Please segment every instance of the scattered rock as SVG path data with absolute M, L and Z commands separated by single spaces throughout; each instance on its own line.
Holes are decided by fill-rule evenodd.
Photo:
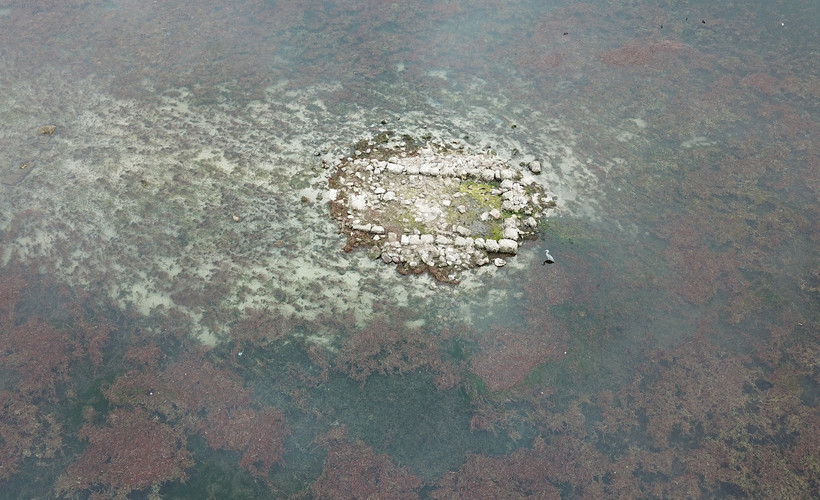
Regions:
M 373 245 L 368 251 L 368 257 L 373 260 L 375 260 L 380 258 L 382 254 L 381 250 L 382 249 L 378 246 Z
M 511 239 L 504 238 L 499 240 L 498 241 L 499 253 L 516 254 L 518 249 L 518 242 Z
M 499 242 L 498 240 L 490 239 L 486 239 L 488 240 L 484 240 L 484 247 L 488 252 L 493 253 L 498 253 L 500 250 Z
M 519 236 L 519 232 L 517 228 L 513 227 L 505 227 L 503 231 L 503 235 L 505 239 L 507 239 L 515 241 L 517 240 Z
M 489 264 L 489 258 L 486 253 L 479 251 L 475 251 L 472 256 L 474 265 L 479 266 L 483 266 Z
M 367 198 L 363 195 L 354 195 L 350 197 L 349 205 L 351 209 L 355 211 L 364 211 L 367 207 Z
M 469 229 L 462 226 L 457 226 L 455 230 L 460 235 L 466 237 L 471 235 L 471 231 Z
M 352 230 L 366 232 L 370 232 L 372 226 L 373 225 L 369 224 L 354 223 L 350 226 Z

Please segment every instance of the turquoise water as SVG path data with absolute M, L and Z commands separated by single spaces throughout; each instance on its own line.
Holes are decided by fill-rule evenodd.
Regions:
M 723 6 L 697 2 L 570 3 L 566 2 L 197 2 L 197 6 L 124 1 L 43 7 L 23 2 L 0 9 L 2 151 L 0 169 L 0 480 L 4 497 L 255 498 L 502 498 L 812 497 L 818 492 L 818 316 L 820 297 L 818 135 L 818 7 L 809 1 Z M 327 163 L 350 153 L 352 145 L 386 130 L 489 152 L 513 164 L 539 159 L 547 166 L 540 181 L 559 198 L 558 211 L 503 269 L 468 273 L 459 285 L 444 285 L 427 276 L 405 276 L 360 252 L 348 253 L 327 205 Z M 557 263 L 541 265 L 547 248 Z

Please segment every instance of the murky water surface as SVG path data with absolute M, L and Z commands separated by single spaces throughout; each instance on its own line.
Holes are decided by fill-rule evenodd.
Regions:
M 129 498 L 457 498 L 627 498 L 742 497 L 801 498 L 820 495 L 820 341 L 820 202 L 820 65 L 817 2 L 803 1 L 717 6 L 709 2 L 599 2 L 331 1 L 125 2 L 5 2 L 0 9 L 0 368 L 0 480 L 4 497 Z M 506 265 L 467 272 L 459 285 L 440 284 L 428 275 L 405 276 L 363 251 L 343 252 L 345 240 L 328 209 L 327 183 L 334 160 L 355 154 L 353 144 L 386 132 L 496 156 L 516 166 L 541 161 L 540 181 L 558 197 L 558 210 Z M 557 262 L 543 265 L 547 248 Z

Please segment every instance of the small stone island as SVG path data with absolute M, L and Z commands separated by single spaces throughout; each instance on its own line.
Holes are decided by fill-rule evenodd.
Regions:
M 352 155 L 334 160 L 329 181 L 331 214 L 341 223 L 341 231 L 348 235 L 345 251 L 364 246 L 371 257 L 396 266 L 401 274 L 431 273 L 438 281 L 457 284 L 460 271 L 491 264 L 498 267 L 504 266 L 508 257 L 516 255 L 522 240 L 535 238 L 546 211 L 556 205 L 556 198 L 545 190 L 535 176 L 541 173 L 542 165 L 537 160 L 514 167 L 489 154 L 465 152 L 463 146 L 457 148 L 417 141 L 411 137 L 384 132 L 371 139 L 355 143 Z

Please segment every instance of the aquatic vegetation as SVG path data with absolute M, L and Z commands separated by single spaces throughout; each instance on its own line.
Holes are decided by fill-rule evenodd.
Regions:
M 556 358 L 562 346 L 556 342 L 547 331 L 541 330 L 517 329 L 495 329 L 485 333 L 479 342 L 481 351 L 471 359 L 471 370 L 482 378 L 488 389 L 493 392 L 508 389 L 522 381 L 540 364 Z
M 238 464 L 275 489 L 269 478 L 270 468 L 283 460 L 284 440 L 290 432 L 282 412 L 274 408 L 251 405 L 250 394 L 231 373 L 219 369 L 209 362 L 198 360 L 173 363 L 160 370 L 137 368 L 120 375 L 105 392 L 105 397 L 115 408 L 107 418 L 112 427 L 101 427 L 86 423 L 81 434 L 90 441 L 92 448 L 81 456 L 69 469 L 64 488 L 71 490 L 83 490 L 99 484 L 118 492 L 144 488 L 184 477 L 185 470 L 193 464 L 184 447 L 187 436 L 200 433 L 211 448 L 235 451 L 241 454 Z M 134 455 L 161 453 L 169 462 L 146 468 L 135 476 L 122 477 L 121 469 L 132 463 L 141 468 L 140 462 L 133 462 Z M 141 439 L 140 434 L 153 429 L 166 437 L 173 435 L 177 438 L 157 442 Z M 123 449 L 106 447 L 110 431 L 124 436 Z M 145 429 L 141 419 L 156 422 L 150 415 L 162 415 L 161 428 Z M 172 448 L 163 451 L 155 448 L 160 445 Z M 97 472 L 95 467 L 105 471 L 111 468 L 112 472 Z M 130 415 L 123 422 L 122 415 Z M 100 460 L 108 466 L 100 467 Z
M 310 493 L 317 498 L 334 499 L 384 497 L 397 498 L 419 498 L 418 491 L 423 482 L 409 470 L 398 466 L 385 454 L 377 454 L 361 440 L 349 438 L 345 427 L 338 427 L 316 438 L 316 443 L 328 450 L 322 474 L 311 486 Z
M 15 50 L 3 54 L 2 140 L 8 157 L 0 173 L 0 485 L 10 497 L 212 496 L 251 483 L 254 496 L 642 498 L 735 497 L 808 498 L 820 495 L 818 342 L 820 214 L 817 35 L 814 25 L 792 21 L 816 14 L 814 3 L 799 0 L 786 6 L 715 4 L 704 19 L 640 0 L 621 5 L 472 2 L 274 2 L 204 2 L 182 6 L 179 2 L 83 4 L 14 3 L 0 14 L 0 39 Z M 450 203 L 442 218 L 454 237 L 503 239 L 507 218 L 530 233 L 501 273 L 489 266 L 472 268 L 459 288 L 439 285 L 452 274 L 400 276 L 367 257 L 381 257 L 390 233 L 423 236 L 437 229 L 410 204 L 395 208 L 386 224 L 371 210 L 349 246 L 365 245 L 370 253 L 342 252 L 347 206 L 330 203 L 327 190 L 359 181 L 334 177 L 336 162 L 423 155 L 428 144 L 449 161 L 476 155 L 534 176 L 558 196 L 561 216 L 527 226 L 496 191 L 506 179 L 466 175 L 447 186 Z M 426 185 L 405 186 L 408 199 L 424 199 Z M 545 247 L 554 255 L 554 265 L 542 265 Z
M 450 366 L 445 364 L 439 352 L 438 343 L 447 339 L 420 328 L 407 327 L 399 320 L 392 320 L 381 317 L 375 317 L 365 327 L 349 336 L 341 346 L 339 354 L 335 359 L 336 368 L 363 384 L 371 374 L 393 375 L 411 372 L 423 368 L 436 371 L 440 371 L 442 375 L 450 373 Z
M 192 465 L 189 452 L 185 449 L 186 439 L 182 431 L 159 421 L 141 409 L 129 410 L 117 409 L 107 416 L 107 426 L 85 425 L 80 431 L 80 437 L 88 439 L 90 446 L 80 456 L 76 462 L 67 468 L 65 475 L 57 484 L 58 493 L 72 495 L 79 491 L 101 488 L 111 498 L 125 499 L 132 490 L 140 490 L 169 481 L 186 479 L 185 469 Z

